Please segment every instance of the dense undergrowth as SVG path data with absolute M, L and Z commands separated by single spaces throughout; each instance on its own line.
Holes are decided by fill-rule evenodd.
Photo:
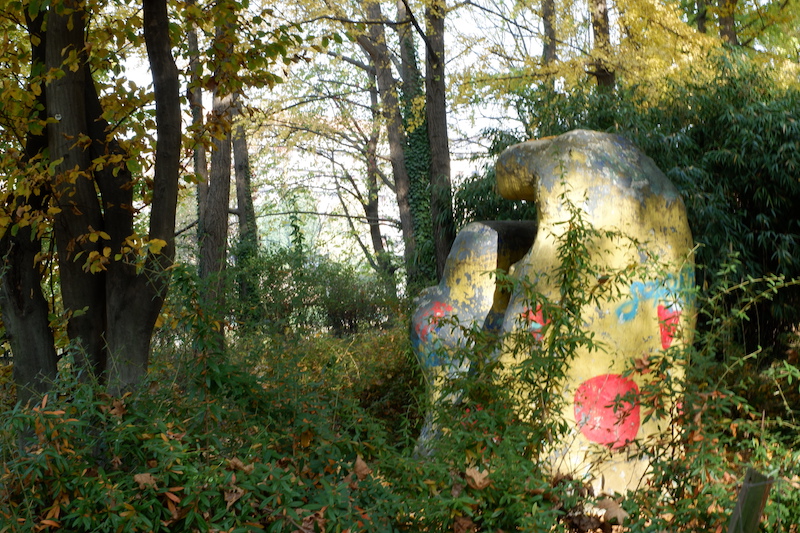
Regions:
M 72 378 L 68 360 L 63 361 L 61 378 L 44 400 L 32 408 L 17 406 L 6 412 L 0 436 L 3 470 L 0 476 L 0 531 L 460 531 L 610 531 L 612 525 L 585 511 L 597 506 L 614 509 L 614 523 L 622 521 L 626 531 L 722 531 L 727 527 L 744 471 L 751 465 L 775 479 L 762 525 L 764 532 L 795 531 L 800 520 L 800 453 L 798 449 L 798 369 L 790 359 L 756 371 L 756 354 L 743 354 L 727 342 L 749 306 L 782 290 L 787 283 L 776 277 L 732 282 L 720 271 L 718 285 L 697 296 L 697 312 L 715 326 L 700 334 L 691 350 L 670 356 L 689 360 L 686 382 L 670 391 L 683 405 L 669 435 L 643 444 L 654 461 L 652 475 L 643 489 L 616 500 L 593 494 L 578 480 L 553 476 L 540 459 L 542 443 L 565 432 L 550 400 L 519 406 L 520 389 L 545 397 L 563 369 L 562 359 L 533 358 L 514 372 L 502 372 L 492 355 L 499 339 L 479 331 L 468 332 L 471 373 L 453 379 L 449 387 L 461 399 L 437 406 L 438 435 L 425 456 L 414 453 L 426 406 L 425 379 L 411 353 L 406 320 L 400 316 L 376 329 L 344 337 L 306 330 L 275 332 L 251 330 L 247 335 L 230 335 L 226 354 L 206 354 L 200 333 L 209 330 L 196 306 L 171 306 L 180 318 L 165 323 L 156 342 L 156 355 L 148 384 L 134 393 L 112 398 L 90 381 Z M 561 274 L 570 288 L 545 337 L 545 349 L 569 359 L 570 350 L 590 340 L 575 335 L 575 309 L 594 296 L 581 289 L 581 243 L 593 235 L 576 222 L 580 235 L 567 233 Z M 178 279 L 175 295 L 193 294 L 191 278 Z M 726 306 L 734 292 L 738 307 Z

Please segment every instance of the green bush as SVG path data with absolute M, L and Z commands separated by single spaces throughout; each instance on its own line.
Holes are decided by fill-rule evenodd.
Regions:
M 643 490 L 631 495 L 629 510 L 633 518 L 630 528 L 634 531 L 694 531 L 727 528 L 747 468 L 751 465 L 775 481 L 762 520 L 763 531 L 789 531 L 788 525 L 800 523 L 800 494 L 798 456 L 798 408 L 800 396 L 798 367 L 787 361 L 776 363 L 766 372 L 756 370 L 757 354 L 732 349 L 730 341 L 747 317 L 747 311 L 772 295 L 788 289 L 781 277 L 770 276 L 738 283 L 723 281 L 708 292 L 699 292 L 696 302 L 699 316 L 706 325 L 692 346 L 683 349 L 682 357 L 688 361 L 683 389 L 673 396 L 680 401 L 680 412 L 670 435 L 660 441 L 646 443 L 648 454 L 654 458 L 652 480 Z M 726 280 L 725 271 L 739 269 L 738 263 L 734 258 L 718 272 L 718 279 Z M 641 396 L 646 397 L 651 393 L 643 388 Z M 737 302 L 734 308 L 729 307 L 730 300 Z
M 267 331 L 330 331 L 339 336 L 380 327 L 394 320 L 399 304 L 396 294 L 395 280 L 383 278 L 374 272 L 356 268 L 350 264 L 335 262 L 326 256 L 310 252 L 302 248 L 278 246 L 263 250 L 232 268 L 231 277 L 248 279 L 253 297 L 234 301 L 234 315 L 240 323 Z
M 536 221 L 535 207 L 532 203 L 508 200 L 500 196 L 496 189 L 495 167 L 491 166 L 484 169 L 483 173 L 470 176 L 459 185 L 454 194 L 454 217 L 457 228 L 462 228 L 470 222 L 479 221 L 506 220 L 523 220 Z
M 39 531 L 52 528 L 70 532 L 123 531 L 279 531 L 314 530 L 391 531 L 390 514 L 383 508 L 402 505 L 369 470 L 376 449 L 384 448 L 383 433 L 354 402 L 342 397 L 333 402 L 332 392 L 307 386 L 297 395 L 295 374 L 267 383 L 238 366 L 199 359 L 195 363 L 196 373 L 185 387 L 156 385 L 175 382 L 161 379 L 136 394 L 117 398 L 104 394 L 94 385 L 66 381 L 32 409 L 17 408 L 5 415 L 2 446 L 4 467 L 0 497 L 0 531 Z
M 700 82 L 701 76 L 669 80 L 670 89 L 661 101 L 651 101 L 634 86 L 608 93 L 580 87 L 565 94 L 535 87 L 519 92 L 511 97 L 524 126 L 524 132 L 503 132 L 501 141 L 556 135 L 578 128 L 617 132 L 630 139 L 655 161 L 682 193 L 697 247 L 696 257 L 698 284 L 709 287 L 719 282 L 717 274 L 729 256 L 737 256 L 740 261 L 735 271 L 725 271 L 728 278 L 742 280 L 775 274 L 788 280 L 800 277 L 800 263 L 795 252 L 800 241 L 800 181 L 796 178 L 800 169 L 800 116 L 800 94 L 795 87 L 781 87 L 770 67 L 759 66 L 745 59 L 723 55 L 708 60 L 718 73 L 712 82 Z M 760 301 L 748 311 L 748 319 L 734 336 L 748 352 L 764 347 L 765 363 L 783 355 L 790 332 L 800 320 L 800 287 L 789 287 L 773 298 Z M 726 305 L 736 308 L 736 303 L 728 298 Z

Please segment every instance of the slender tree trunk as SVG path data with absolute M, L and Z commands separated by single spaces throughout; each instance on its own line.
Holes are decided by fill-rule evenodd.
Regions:
M 405 160 L 405 131 L 398 99 L 397 84 L 391 70 L 391 59 L 386 43 L 383 25 L 375 23 L 369 26 L 369 35 L 361 35 L 356 40 L 369 56 L 375 67 L 378 90 L 381 97 L 383 113 L 386 123 L 388 144 L 395 185 L 395 190 L 399 211 L 401 226 L 405 247 L 404 256 L 409 278 L 413 277 L 413 260 L 415 256 L 416 240 L 414 233 L 414 223 L 409 200 L 410 182 Z M 376 1 L 369 1 L 365 7 L 368 20 L 375 22 L 384 22 L 380 6 Z
M 190 82 L 188 92 L 188 99 L 192 117 L 191 128 L 195 136 L 195 143 L 193 149 L 193 168 L 197 181 L 196 186 L 198 223 L 196 232 L 198 245 L 204 232 L 202 224 L 205 217 L 202 210 L 206 202 L 208 190 L 208 169 L 207 154 L 205 146 L 202 142 L 204 123 L 204 117 L 202 79 L 203 68 L 200 56 L 196 26 L 192 23 L 187 35 L 189 59 Z M 189 0 L 189 5 L 194 4 L 196 0 Z
M 379 188 L 380 184 L 377 149 L 380 135 L 379 128 L 379 115 L 378 93 L 374 83 L 374 76 L 372 76 L 370 92 L 372 114 L 373 116 L 372 127 L 366 149 L 366 170 L 367 192 L 367 201 L 364 205 L 364 211 L 369 227 L 373 251 L 378 262 L 385 253 L 379 220 Z
M 397 15 L 398 23 L 396 27 L 396 31 L 399 43 L 400 59 L 400 73 L 402 85 L 401 90 L 402 94 L 407 96 L 416 94 L 419 89 L 421 74 L 418 66 L 416 48 L 413 37 L 412 26 L 410 22 L 410 14 L 404 0 L 397 0 L 396 4 L 397 8 Z
M 77 366 L 99 375 L 106 369 L 105 332 L 104 272 L 89 274 L 83 266 L 93 252 L 100 252 L 102 243 L 98 238 L 93 242 L 87 237 L 90 232 L 105 230 L 90 165 L 89 153 L 77 139 L 88 138 L 88 129 L 85 98 L 88 80 L 84 41 L 86 14 L 77 2 L 66 0 L 64 13 L 51 8 L 47 20 L 46 64 L 48 68 L 62 71 L 64 76 L 57 76 L 46 85 L 47 113 L 53 121 L 47 128 L 49 160 L 56 163 L 51 185 L 55 202 L 61 211 L 55 216 L 54 231 L 58 253 L 62 300 L 68 320 L 67 330 L 70 339 L 76 345 L 75 356 Z
M 542 60 L 545 67 L 551 67 L 557 60 L 557 54 L 556 21 L 556 11 L 555 0 L 542 0 L 542 18 L 544 34 Z
M 733 46 L 738 46 L 740 45 L 735 24 L 735 14 L 738 0 L 720 0 L 718 19 L 720 30 L 720 38 L 727 44 Z
M 380 138 L 378 92 L 374 82 L 370 91 L 371 107 L 373 116 L 372 127 L 369 138 L 366 151 L 367 173 L 366 177 L 367 185 L 367 200 L 363 207 L 369 227 L 370 236 L 375 259 L 376 271 L 386 285 L 390 294 L 396 296 L 397 289 L 394 277 L 395 269 L 385 248 L 380 222 L 379 207 L 379 195 L 381 183 L 377 151 Z
M 249 158 L 249 152 L 246 133 L 242 120 L 241 108 L 237 98 L 234 98 L 234 104 L 232 110 L 233 129 L 232 138 L 232 148 L 236 189 L 239 231 L 239 241 L 254 249 L 258 246 L 258 237 L 256 223 L 256 218 L 252 193 L 252 173 Z
M 401 94 L 400 98 L 404 123 L 407 133 L 404 151 L 410 186 L 409 201 L 413 221 L 416 244 L 413 265 L 409 270 L 408 283 L 412 286 L 424 286 L 436 280 L 436 244 L 431 205 L 431 149 L 428 124 L 428 108 L 425 89 L 425 78 L 420 70 L 414 36 L 412 29 L 412 16 L 405 1 L 399 0 L 397 4 L 398 13 L 397 18 L 401 23 L 396 26 L 400 52 Z M 424 106 L 419 105 L 420 98 L 426 102 Z
M 541 14 L 542 18 L 544 36 L 543 41 L 542 62 L 547 84 L 550 91 L 556 92 L 556 82 L 554 66 L 557 60 L 556 14 L 555 0 L 542 0 L 542 10 Z
M 153 82 L 155 99 L 157 144 L 155 157 L 152 200 L 148 236 L 150 240 L 158 239 L 165 243 L 159 254 L 149 254 L 142 272 L 129 263 L 115 261 L 109 271 L 107 298 L 108 305 L 109 391 L 119 394 L 140 383 L 147 373 L 153 328 L 164 301 L 169 283 L 167 270 L 172 264 L 175 253 L 175 216 L 177 205 L 181 150 L 181 127 L 180 88 L 177 68 L 173 59 L 166 0 L 143 0 L 144 35 Z M 126 224 L 133 224 L 129 208 L 122 207 L 110 214 L 120 223 L 120 230 Z M 116 191 L 118 185 L 113 183 L 109 190 Z M 122 236 L 115 231 L 117 238 Z
M 705 0 L 696 0 L 696 22 L 697 30 L 701 33 L 707 33 L 707 28 L 708 5 Z
M 609 20 L 607 0 L 589 0 L 589 4 L 591 16 L 594 40 L 594 48 L 595 59 L 592 65 L 593 71 L 590 73 L 595 76 L 598 86 L 606 90 L 614 90 L 616 80 L 615 75 L 608 62 L 611 54 L 610 24 Z
M 447 127 L 444 27 L 446 11 L 445 0 L 438 0 L 428 5 L 425 14 L 427 30 L 426 65 L 426 107 L 428 134 L 430 150 L 430 200 L 436 260 L 437 279 L 441 279 L 449 252 L 455 238 L 455 231 L 452 208 L 452 188 L 450 172 L 450 164 L 449 141 Z
M 225 296 L 223 274 L 226 262 L 229 219 L 228 220 L 231 183 L 232 144 L 230 127 L 231 113 L 231 96 L 214 92 L 212 112 L 216 126 L 224 129 L 221 139 L 215 136 L 212 146 L 208 193 L 202 211 L 203 215 L 202 226 L 204 230 L 200 244 L 199 277 L 207 283 L 204 299 L 208 314 L 221 325 Z M 224 338 L 221 328 L 217 328 L 218 334 L 212 340 L 213 350 L 221 352 L 224 348 Z
M 232 146 L 238 217 L 238 243 L 236 249 L 236 258 L 239 269 L 237 280 L 239 291 L 239 302 L 245 309 L 241 322 L 245 327 L 250 327 L 260 322 L 263 317 L 259 292 L 258 273 L 254 271 L 252 260 L 257 256 L 259 240 L 253 199 L 252 176 L 246 132 L 243 124 L 241 108 L 237 98 L 235 98 L 232 113 L 233 124 Z
M 233 25 L 236 14 L 234 7 L 227 5 L 214 12 L 216 29 L 214 47 L 216 55 L 213 59 L 216 65 L 213 81 L 212 111 L 208 129 L 212 131 L 212 144 L 207 195 L 201 208 L 202 218 L 199 223 L 203 230 L 200 240 L 199 274 L 205 285 L 203 304 L 206 314 L 215 324 L 212 335 L 208 340 L 207 352 L 221 354 L 224 350 L 224 314 L 226 310 L 226 296 L 224 274 L 228 251 L 228 235 L 231 186 L 232 146 L 232 126 L 234 99 L 231 87 L 231 75 L 226 68 L 233 51 Z
M 231 100 L 230 95 L 222 95 L 216 92 L 213 97 L 213 114 L 220 127 L 226 128 L 222 139 L 214 138 L 212 146 L 208 193 L 203 211 L 205 215 L 204 224 L 205 229 L 201 249 L 201 260 L 200 267 L 201 277 L 205 278 L 223 272 L 227 251 L 228 221 L 231 180 L 232 145 L 231 134 L 229 129 Z

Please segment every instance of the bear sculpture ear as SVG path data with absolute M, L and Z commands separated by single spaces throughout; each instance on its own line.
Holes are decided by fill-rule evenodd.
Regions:
M 487 221 L 471 223 L 459 232 L 449 253 L 442 279 L 439 285 L 424 289 L 415 301 L 415 308 L 412 318 L 411 338 L 417 357 L 431 377 L 436 378 L 455 364 L 462 365 L 460 358 L 457 364 L 452 358 L 456 352 L 465 345 L 464 333 L 458 324 L 469 325 L 473 323 L 499 327 L 511 294 L 499 288 L 494 274 L 498 269 L 507 273 L 512 264 L 520 260 L 531 248 L 536 232 L 536 222 Z

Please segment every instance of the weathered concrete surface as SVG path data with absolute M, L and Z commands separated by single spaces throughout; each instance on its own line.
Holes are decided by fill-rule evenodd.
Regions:
M 510 294 L 497 288 L 494 272 L 500 270 L 505 272 L 531 248 L 536 230 L 535 222 L 488 221 L 472 223 L 459 232 L 449 254 L 442 280 L 438 286 L 426 288 L 417 298 L 415 311 L 412 317 L 412 344 L 429 377 L 430 383 L 436 383 L 447 375 L 461 367 L 463 362 L 454 358 L 456 351 L 463 346 L 464 336 L 460 326 L 468 327 L 474 323 L 491 330 L 500 331 Z M 439 385 L 433 385 L 434 393 Z
M 685 297 L 693 282 L 690 254 L 693 242 L 684 207 L 676 189 L 653 162 L 628 141 L 616 135 L 577 130 L 554 138 L 531 141 L 510 147 L 499 158 L 496 168 L 499 192 L 507 198 L 533 201 L 537 208 L 536 234 L 532 246 L 521 259 L 519 249 L 530 241 L 530 235 L 518 241 L 512 254 L 499 253 L 499 242 L 509 239 L 516 229 L 510 226 L 500 231 L 491 223 L 477 223 L 464 230 L 454 245 L 442 284 L 423 292 L 413 319 L 412 337 L 419 357 L 430 371 L 435 391 L 449 372 L 464 366 L 448 357 L 463 340 L 457 330 L 436 324 L 441 319 L 456 316 L 460 323 L 499 324 L 503 333 L 529 328 L 535 342 L 545 342 L 549 320 L 541 306 L 520 293 L 510 295 L 509 301 L 495 294 L 494 278 L 475 274 L 502 268 L 517 278 L 528 278 L 537 293 L 557 305 L 561 292 L 555 273 L 560 264 L 557 248 L 571 215 L 566 206 L 576 206 L 581 219 L 599 232 L 610 232 L 588 242 L 585 261 L 596 266 L 597 279 L 582 279 L 588 292 L 608 282 L 617 289 L 581 309 L 584 332 L 594 337 L 601 350 L 580 349 L 570 363 L 560 390 L 566 405 L 562 414 L 573 429 L 563 442 L 553 444 L 550 457 L 554 469 L 592 482 L 597 492 L 620 492 L 637 487 L 649 463 L 640 455 L 636 442 L 657 436 L 669 426 L 669 420 L 655 418 L 645 423 L 647 403 L 619 401 L 622 396 L 633 400 L 650 380 L 681 379 L 680 365 L 670 365 L 665 374 L 647 364 L 672 346 L 688 340 L 683 334 L 693 329 L 693 316 Z M 531 354 L 506 344 L 499 355 L 507 368 Z
M 561 471 L 591 480 L 598 491 L 614 492 L 637 487 L 648 464 L 646 458 L 638 459 L 635 441 L 650 438 L 665 430 L 670 421 L 654 417 L 647 423 L 638 402 L 618 402 L 625 394 L 635 397 L 648 380 L 683 377 L 678 365 L 669 368 L 670 376 L 660 375 L 646 363 L 677 342 L 678 333 L 691 330 L 691 315 L 684 300 L 693 277 L 689 256 L 693 243 L 684 205 L 675 188 L 653 162 L 627 140 L 615 135 L 577 130 L 554 138 L 528 142 L 511 147 L 500 156 L 496 168 L 499 191 L 507 198 L 531 200 L 537 205 L 538 231 L 532 250 L 516 266 L 515 275 L 536 281 L 535 290 L 553 302 L 558 302 L 559 292 L 554 270 L 561 264 L 556 252 L 570 216 L 565 199 L 580 209 L 580 217 L 598 231 L 608 230 L 625 238 L 601 236 L 589 244 L 589 260 L 598 268 L 599 280 L 586 280 L 587 290 L 603 281 L 602 276 L 630 270 L 629 278 L 622 281 L 621 292 L 581 309 L 585 331 L 593 335 L 601 350 L 581 349 L 570 364 L 562 391 L 566 404 L 563 415 L 573 428 L 572 434 L 553 450 L 553 465 Z M 512 295 L 503 327 L 507 332 L 525 325 L 517 318 L 530 312 L 524 294 Z M 624 376 L 625 371 L 638 366 L 643 371 Z M 513 363 L 510 349 L 505 351 L 505 362 Z

